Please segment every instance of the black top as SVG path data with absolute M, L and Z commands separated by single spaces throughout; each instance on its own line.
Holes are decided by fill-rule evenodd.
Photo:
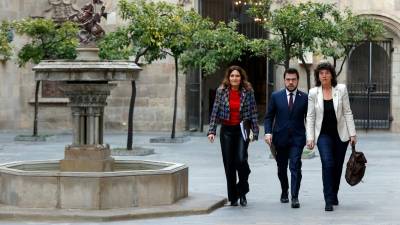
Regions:
M 337 135 L 338 134 L 337 127 L 337 121 L 336 117 L 333 103 L 333 99 L 329 99 L 331 100 L 324 100 L 324 112 L 322 124 L 321 129 L 321 134 L 327 134 L 333 136 Z

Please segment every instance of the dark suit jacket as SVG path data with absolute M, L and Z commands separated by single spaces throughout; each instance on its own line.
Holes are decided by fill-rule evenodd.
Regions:
M 292 111 L 289 111 L 287 97 L 285 88 L 284 90 L 277 91 L 272 94 L 269 104 L 267 113 L 265 117 L 264 125 L 265 129 L 265 134 L 272 133 L 272 140 L 273 144 L 277 147 L 284 147 L 289 144 L 295 145 L 301 147 L 305 146 L 306 142 L 305 129 L 305 120 L 307 113 L 307 108 L 308 98 L 307 94 L 298 90 L 297 91 Z M 291 143 L 289 140 L 289 129 L 291 133 Z

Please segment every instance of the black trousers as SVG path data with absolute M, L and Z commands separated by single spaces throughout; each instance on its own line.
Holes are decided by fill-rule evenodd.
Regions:
M 235 201 L 241 196 L 243 196 L 249 192 L 248 178 L 251 171 L 250 170 L 248 162 L 248 148 L 249 142 L 244 141 L 241 133 L 240 126 L 232 126 L 222 125 L 220 135 L 220 140 L 225 171 L 227 184 L 228 197 L 229 201 Z M 237 183 L 237 177 L 238 176 L 239 180 Z

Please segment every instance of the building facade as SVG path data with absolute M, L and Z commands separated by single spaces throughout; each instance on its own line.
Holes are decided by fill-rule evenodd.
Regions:
M 400 0 L 384 0 L 380 1 L 368 0 L 325 0 L 324 3 L 334 3 L 341 9 L 350 8 L 355 14 L 376 18 L 384 24 L 386 31 L 384 40 L 362 45 L 353 50 L 338 81 L 348 85 L 351 102 L 358 128 L 379 129 L 389 129 L 395 132 L 400 132 L 400 19 Z M 169 131 L 172 126 L 174 75 L 174 62 L 168 58 L 144 67 L 137 81 L 137 96 L 134 115 L 134 129 L 140 131 Z M 30 63 L 22 68 L 17 67 L 15 56 L 10 61 L 0 61 L 0 130 L 21 129 L 31 129 L 33 121 L 34 75 Z M 177 126 L 178 131 L 191 130 L 201 130 L 202 126 L 207 124 L 214 93 L 223 76 L 223 69 L 212 76 L 204 77 L 197 71 L 179 75 Z M 283 87 L 282 68 L 269 64 L 266 58 L 249 57 L 245 55 L 236 63 L 244 67 L 255 90 L 261 121 L 265 112 L 271 92 Z M 184 4 L 187 8 L 193 7 L 203 15 L 216 21 L 236 19 L 240 22 L 239 31 L 252 38 L 266 37 L 263 31 L 246 15 L 244 10 L 235 6 L 234 0 L 171 0 L 167 2 Z M 42 16 L 51 17 L 63 12 L 72 2 L 75 8 L 81 8 L 87 0 L 19 0 L 0 0 L 0 20 Z M 71 115 L 67 106 L 68 100 L 59 93 L 55 83 L 43 83 L 40 91 L 39 130 L 62 129 L 67 131 L 71 129 Z M 128 108 L 131 90 L 130 82 L 120 82 L 109 97 L 105 120 L 105 129 L 124 131 L 127 127 Z M 109 16 L 102 26 L 108 31 L 124 23 L 117 14 L 117 1 L 104 0 Z M 297 67 L 301 72 L 300 88 L 306 90 L 305 72 L 298 60 L 291 60 L 291 66 Z M 24 43 L 24 37 L 15 36 L 12 44 L 18 48 Z M 315 66 L 322 59 L 314 55 L 312 62 Z M 58 4 L 57 8 L 53 8 L 52 3 Z M 286 1 L 276 1 L 277 5 Z

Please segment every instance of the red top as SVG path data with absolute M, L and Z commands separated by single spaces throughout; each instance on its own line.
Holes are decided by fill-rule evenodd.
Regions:
M 240 123 L 240 91 L 238 90 L 233 90 L 231 89 L 229 93 L 229 97 L 230 115 L 229 120 L 224 120 L 223 123 L 225 125 L 239 125 Z

